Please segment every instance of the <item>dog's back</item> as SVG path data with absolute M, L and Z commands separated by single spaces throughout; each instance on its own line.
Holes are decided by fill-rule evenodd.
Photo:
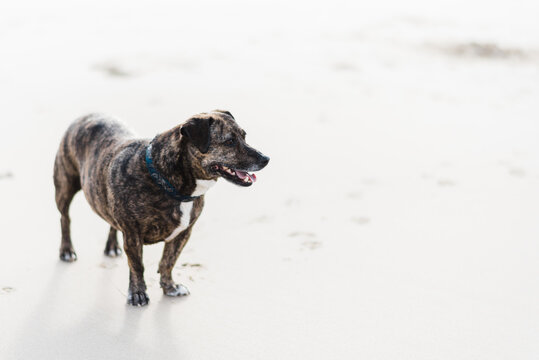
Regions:
M 54 167 L 54 182 L 56 189 L 56 202 L 61 213 L 67 212 L 71 199 L 76 192 L 82 189 L 92 208 L 105 219 L 110 218 L 106 207 L 97 206 L 97 202 L 92 200 L 97 197 L 106 196 L 105 186 L 109 165 L 117 149 L 121 148 L 134 135 L 122 123 L 115 119 L 101 114 L 89 114 L 74 121 L 68 128 L 61 141 L 56 157 Z M 91 192 L 87 185 L 93 179 L 99 179 Z
M 72 173 L 79 173 L 87 160 L 99 158 L 99 155 L 111 147 L 117 146 L 127 139 L 132 137 L 133 135 L 124 125 L 117 120 L 111 117 L 96 113 L 87 115 L 79 118 L 72 123 L 67 130 L 60 144 L 56 159 L 56 165 L 61 166 Z

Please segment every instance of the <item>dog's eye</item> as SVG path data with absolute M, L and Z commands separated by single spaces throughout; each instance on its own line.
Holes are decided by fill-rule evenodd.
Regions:
M 224 144 L 224 145 L 229 146 L 234 146 L 235 144 L 235 139 L 229 139 L 225 141 Z

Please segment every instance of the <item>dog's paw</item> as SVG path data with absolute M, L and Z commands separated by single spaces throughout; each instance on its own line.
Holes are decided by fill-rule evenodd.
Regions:
M 189 290 L 183 285 L 181 284 L 173 284 L 173 285 L 166 288 L 162 288 L 165 295 L 174 297 L 185 296 L 190 294 Z
M 117 257 L 121 255 L 122 254 L 122 250 L 118 247 L 117 246 L 109 249 L 105 249 L 104 254 L 109 257 Z
M 135 306 L 144 306 L 148 304 L 149 302 L 149 298 L 147 294 L 143 291 L 137 291 L 133 292 L 129 291 L 127 302 L 129 304 Z
M 74 250 L 72 249 L 65 249 L 60 251 L 60 259 L 65 262 L 73 262 L 77 260 L 77 256 Z

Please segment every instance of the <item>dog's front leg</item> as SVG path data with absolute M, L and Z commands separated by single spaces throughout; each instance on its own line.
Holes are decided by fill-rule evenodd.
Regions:
M 165 244 L 163 254 L 160 262 L 158 271 L 161 275 L 160 284 L 165 295 L 170 296 L 184 296 L 189 294 L 189 290 L 183 285 L 174 283 L 172 276 L 172 270 L 182 250 L 190 237 L 192 226 L 191 226 L 180 234 L 173 240 Z
M 143 306 L 149 304 L 149 298 L 146 292 L 146 286 L 143 275 L 144 271 L 143 261 L 142 260 L 143 240 L 136 236 L 124 234 L 124 250 L 128 258 L 128 262 L 130 270 L 128 297 L 127 303 L 136 306 Z

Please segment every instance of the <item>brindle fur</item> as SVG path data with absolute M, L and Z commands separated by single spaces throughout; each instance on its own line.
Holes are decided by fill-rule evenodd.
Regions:
M 54 165 L 54 180 L 57 206 L 61 214 L 61 224 L 62 236 L 60 250 L 60 259 L 68 262 L 75 261 L 77 257 L 71 241 L 69 207 L 75 193 L 82 190 L 91 208 L 111 226 L 104 253 L 109 256 L 118 256 L 121 252 L 117 239 L 117 230 L 123 234 L 123 247 L 128 259 L 130 273 L 128 303 L 135 305 L 146 305 L 149 301 L 143 276 L 144 268 L 142 259 L 143 245 L 161 242 L 179 226 L 181 217 L 180 202 L 167 195 L 151 178 L 145 163 L 145 153 L 149 139 L 135 139 L 132 133 L 114 118 L 99 114 L 91 114 L 78 119 L 69 127 L 61 141 Z M 223 175 L 211 170 L 215 164 L 224 164 L 233 168 L 251 171 L 261 170 L 270 160 L 246 144 L 244 131 L 239 127 L 230 112 L 218 110 L 194 116 L 184 123 L 158 135 L 152 141 L 152 156 L 155 168 L 183 195 L 191 195 L 197 186 L 196 180 L 214 180 Z M 188 227 L 165 245 L 159 268 L 161 286 L 166 295 L 176 296 L 188 294 L 187 290 L 173 281 L 171 272 L 182 250 L 189 238 L 194 224 L 200 215 L 204 204 L 204 195 L 194 199 Z M 233 139 L 234 145 L 225 144 L 226 139 Z

